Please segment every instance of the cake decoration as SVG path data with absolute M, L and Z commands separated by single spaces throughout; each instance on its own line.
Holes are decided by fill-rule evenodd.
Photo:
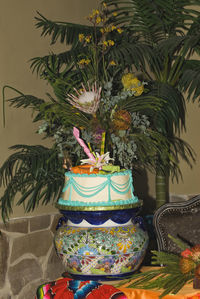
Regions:
M 79 131 L 75 126 L 73 129 L 73 134 L 76 139 L 83 149 L 84 151 L 91 161 L 95 162 L 95 158 L 93 154 L 92 154 L 87 146 L 84 142 L 80 137 L 80 135 Z
M 89 148 L 80 137 L 80 133 L 78 129 L 75 126 L 73 129 L 73 134 L 76 139 L 81 146 L 88 157 L 88 159 L 83 159 L 81 160 L 81 164 L 87 164 L 91 165 L 90 170 L 91 173 L 95 168 L 100 169 L 102 169 L 102 166 L 105 166 L 111 160 L 115 160 L 109 156 L 110 153 L 108 152 L 104 154 L 105 135 L 105 132 L 103 132 L 102 136 L 101 151 L 101 155 L 97 152 L 92 154 Z
M 57 203 L 60 208 L 65 208 L 90 207 L 94 207 L 94 209 L 101 207 L 111 209 L 117 206 L 117 207 L 134 204 L 138 202 L 138 198 L 134 196 L 133 189 L 132 174 L 130 170 L 120 169 L 120 166 L 109 163 L 115 159 L 111 158 L 109 152 L 104 153 L 105 141 L 105 134 L 103 131 L 100 149 L 100 154 L 92 152 L 91 146 L 86 144 L 80 136 L 80 132 L 78 128 L 74 127 L 73 130 L 73 134 L 76 139 L 88 157 L 88 159 L 80 159 L 81 165 L 73 167 L 69 171 L 65 173 L 65 183 L 62 196 Z
M 108 152 L 104 154 L 100 155 L 98 154 L 100 153 L 96 152 L 95 157 L 95 161 L 92 159 L 91 158 L 87 159 L 83 159 L 81 160 L 81 164 L 90 164 L 91 166 L 90 170 L 92 171 L 95 168 L 102 169 L 102 167 L 106 165 L 111 160 L 113 160 L 113 158 L 110 158 L 109 154 L 111 153 Z

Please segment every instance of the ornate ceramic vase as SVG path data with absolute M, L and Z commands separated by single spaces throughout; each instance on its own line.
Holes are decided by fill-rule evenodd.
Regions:
M 87 280 L 104 280 L 123 279 L 133 273 L 139 266 L 143 260 L 148 243 L 148 236 L 141 217 L 137 215 L 140 209 L 141 202 L 127 209 L 107 211 L 78 211 L 62 210 L 63 217 L 59 221 L 57 231 L 55 235 L 55 246 L 58 254 L 62 260 L 65 266 L 66 272 L 76 279 Z

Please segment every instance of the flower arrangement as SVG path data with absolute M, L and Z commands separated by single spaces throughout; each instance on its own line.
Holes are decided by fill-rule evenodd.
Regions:
M 54 74 L 45 70 L 42 74 L 42 78 L 48 81 L 52 86 L 56 95 L 62 100 L 63 109 L 68 109 L 73 115 L 75 119 L 70 119 L 70 124 L 66 119 L 66 115 L 58 119 L 62 111 L 55 113 L 55 107 L 45 105 L 40 107 L 44 120 L 38 131 L 39 134 L 45 133 L 47 137 L 53 137 L 60 157 L 63 157 L 67 161 L 69 166 L 80 163 L 85 158 L 84 153 L 74 137 L 73 133 L 73 127 L 78 127 L 82 138 L 90 148 L 92 152 L 96 152 L 97 159 L 95 167 L 100 167 L 99 161 L 101 160 L 100 156 L 105 152 L 101 151 L 102 135 L 106 153 L 110 153 L 103 158 L 110 160 L 110 155 L 116 164 L 126 168 L 133 168 L 134 165 L 148 164 L 152 166 L 155 162 L 155 155 L 161 145 L 165 146 L 167 143 L 162 136 L 152 130 L 149 117 L 146 109 L 159 110 L 159 105 L 157 101 L 152 102 L 144 95 L 148 93 L 147 82 L 138 78 L 133 72 L 131 67 L 127 65 L 119 65 L 119 60 L 115 53 L 114 49 L 121 41 L 123 30 L 119 27 L 107 23 L 107 7 L 104 2 L 101 10 L 94 10 L 87 18 L 92 25 L 89 34 L 79 33 L 77 42 L 81 50 L 74 60 L 71 71 L 76 78 L 71 85 L 72 75 L 61 78 L 61 73 L 56 79 Z M 140 104 L 137 98 L 141 97 Z M 144 156 L 148 152 L 148 158 Z M 37 62 L 33 61 L 33 66 Z M 86 161 L 91 164 L 91 160 Z M 142 112 L 146 110 L 146 114 Z

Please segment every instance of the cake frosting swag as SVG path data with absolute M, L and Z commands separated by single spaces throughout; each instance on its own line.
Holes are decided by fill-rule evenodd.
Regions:
M 65 184 L 63 190 L 63 196 L 59 199 L 58 204 L 65 207 L 70 206 L 102 206 L 111 206 L 132 204 L 138 202 L 138 198 L 134 196 L 133 191 L 132 174 L 130 170 L 123 171 L 106 174 L 96 174 L 94 173 L 90 174 L 82 173 L 84 174 L 69 172 L 71 171 L 65 173 Z

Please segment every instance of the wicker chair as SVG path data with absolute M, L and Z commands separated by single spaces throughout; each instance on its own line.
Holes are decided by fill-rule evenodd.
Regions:
M 181 251 L 178 247 L 168 236 L 169 234 L 174 237 L 178 237 L 184 241 L 186 241 L 191 246 L 196 244 L 200 244 L 200 194 L 186 201 L 180 202 L 169 203 L 165 204 L 158 209 L 154 214 L 153 223 L 155 230 L 157 241 L 158 246 L 158 250 L 162 251 L 166 251 L 175 253 L 179 253 Z

